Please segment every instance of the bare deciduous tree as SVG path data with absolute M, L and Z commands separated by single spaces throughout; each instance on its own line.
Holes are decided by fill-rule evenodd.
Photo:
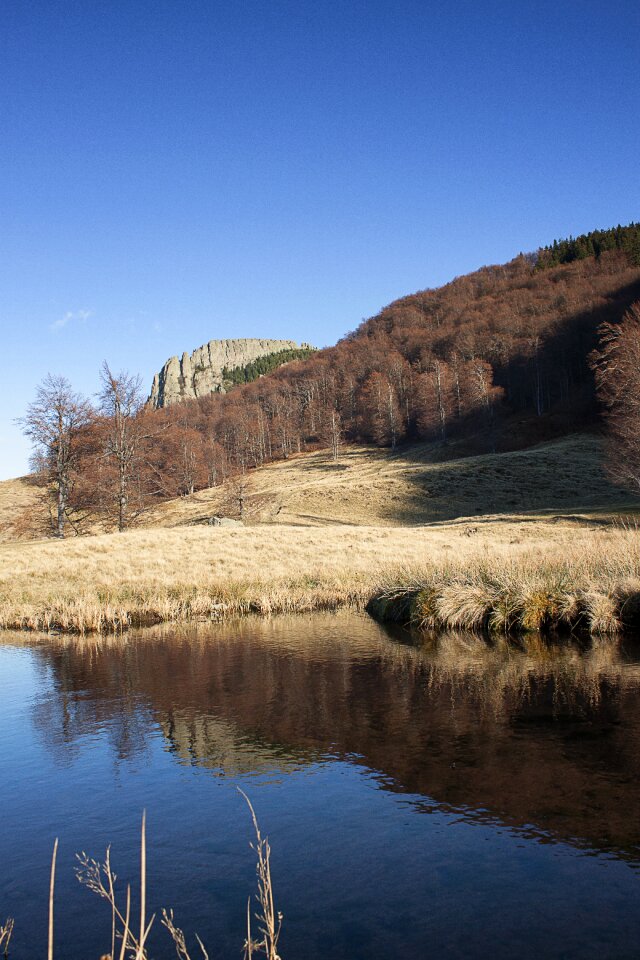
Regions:
M 56 520 L 56 532 L 59 537 L 64 537 L 80 453 L 79 440 L 82 430 L 90 424 L 94 416 L 93 409 L 87 400 L 73 390 L 67 378 L 49 374 L 37 389 L 36 398 L 29 406 L 25 416 L 17 421 L 34 445 L 32 466 L 43 482 L 49 485 L 55 502 Z
M 600 348 L 592 356 L 598 395 L 605 407 L 609 433 L 608 443 L 609 451 L 608 463 L 610 472 L 615 478 L 632 487 L 640 488 L 640 301 L 632 305 L 619 324 L 606 323 L 600 329 Z
M 115 486 L 114 495 L 118 528 L 121 532 L 129 525 L 132 514 L 138 512 L 141 503 L 142 463 L 142 447 L 148 436 L 141 416 L 144 403 L 140 376 L 132 375 L 125 371 L 114 374 L 105 360 L 101 369 L 102 388 L 99 395 L 100 409 L 105 418 L 105 432 L 104 445 L 105 455 L 115 465 Z M 131 500 L 135 488 L 137 507 L 132 510 Z

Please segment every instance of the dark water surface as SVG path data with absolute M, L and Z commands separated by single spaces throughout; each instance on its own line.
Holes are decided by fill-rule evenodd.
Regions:
M 640 647 L 629 643 L 553 649 L 531 639 L 520 650 L 460 635 L 413 643 L 351 613 L 141 633 L 123 639 L 26 641 L 23 635 L 7 635 L 1 646 L 0 915 L 16 917 L 13 958 L 45 956 L 48 873 L 53 838 L 59 836 L 56 937 L 59 960 L 91 960 L 109 948 L 109 909 L 74 879 L 74 853 L 83 850 L 101 858 L 109 842 L 119 882 L 136 882 L 140 812 L 147 808 L 150 908 L 173 905 L 179 925 L 202 936 L 212 959 L 240 957 L 248 897 L 255 887 L 250 820 L 237 786 L 248 792 L 270 841 L 277 906 L 285 913 L 280 952 L 285 960 L 387 960 L 395 958 L 637 958 L 640 945 Z M 157 929 L 150 950 L 155 959 L 174 955 L 164 931 Z

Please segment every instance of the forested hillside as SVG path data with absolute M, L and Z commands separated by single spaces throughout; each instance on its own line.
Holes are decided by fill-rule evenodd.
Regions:
M 366 321 L 335 346 L 291 362 L 224 395 L 212 395 L 159 410 L 145 410 L 139 385 L 128 374 L 114 375 L 105 364 L 100 408 L 92 414 L 83 405 L 80 420 L 72 417 L 68 477 L 64 479 L 65 511 L 72 515 L 103 513 L 125 527 L 151 502 L 211 486 L 261 464 L 322 445 L 331 447 L 336 457 L 343 442 L 363 442 L 392 447 L 417 441 L 436 441 L 445 457 L 448 443 L 456 439 L 456 455 L 513 449 L 597 424 L 598 412 L 590 355 L 598 343 L 598 329 L 604 324 L 617 324 L 634 301 L 640 300 L 640 267 L 635 251 L 638 228 L 634 225 L 557 243 L 535 255 L 520 255 L 506 265 L 485 267 L 437 289 L 425 290 L 397 300 Z M 30 433 L 41 453 L 41 475 L 59 494 L 55 450 L 37 430 Z M 67 400 L 79 402 L 66 383 Z
M 436 290 L 425 290 L 394 302 L 332 347 L 221 397 L 206 398 L 179 411 L 200 434 L 216 438 L 222 463 L 241 469 L 303 449 L 314 443 L 336 444 L 342 441 L 370 442 L 391 447 L 416 440 L 445 440 L 467 436 L 475 448 L 502 449 L 556 436 L 594 422 L 597 412 L 589 355 L 597 344 L 597 330 L 604 322 L 618 322 L 631 304 L 640 297 L 640 266 L 623 250 L 612 249 L 595 256 L 539 270 L 535 258 L 522 256 L 503 266 L 487 267 Z
M 573 238 L 556 241 L 538 251 L 536 263 L 537 269 L 544 269 L 561 264 L 591 257 L 599 257 L 607 251 L 617 250 L 626 254 L 631 262 L 640 267 L 640 224 L 632 223 L 624 227 L 620 226 L 606 230 L 598 230 Z
M 251 382 L 274 371 L 278 368 L 295 360 L 305 360 L 317 351 L 311 347 L 300 347 L 302 348 L 275 351 L 258 358 L 240 367 L 229 368 L 224 367 L 222 371 L 222 378 L 226 385 L 235 386 Z

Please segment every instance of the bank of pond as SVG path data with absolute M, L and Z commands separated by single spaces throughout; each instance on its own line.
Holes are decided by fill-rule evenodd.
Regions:
M 565 637 L 589 635 L 614 636 L 640 629 L 640 580 L 627 578 L 605 588 L 579 586 L 575 582 L 507 584 L 491 576 L 438 581 L 435 577 L 407 586 L 392 582 L 373 588 L 369 582 L 328 583 L 306 579 L 278 585 L 231 584 L 212 592 L 183 588 L 158 596 L 124 589 L 118 595 L 48 598 L 38 604 L 29 604 L 27 610 L 15 607 L 0 616 L 0 629 L 69 634 L 115 633 L 167 623 L 226 622 L 249 616 L 306 614 L 347 609 L 366 612 L 379 623 L 398 624 L 420 631 L 463 629 L 486 635 L 518 636 L 533 632 L 549 636 Z
M 368 600 L 365 610 L 380 623 L 397 623 L 420 630 L 463 629 L 494 635 L 516 636 L 533 632 L 551 636 L 563 636 L 591 634 L 614 636 L 625 631 L 637 631 L 640 627 L 640 585 L 622 583 L 608 591 L 560 586 L 556 588 L 536 585 L 519 590 L 490 582 L 485 583 L 458 581 L 453 583 L 420 585 L 408 588 L 381 590 Z

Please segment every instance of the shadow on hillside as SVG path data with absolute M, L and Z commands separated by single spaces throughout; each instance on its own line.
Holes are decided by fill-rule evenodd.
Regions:
M 360 525 L 352 521 L 332 517 L 317 515 L 296 513 L 289 521 L 288 517 L 286 522 L 293 526 L 312 526 L 317 525 L 328 526 L 326 525 L 351 527 Z
M 316 472 L 321 473 L 338 473 L 346 471 L 353 465 L 352 460 L 353 455 L 350 453 L 335 462 L 329 454 L 325 457 L 316 455 L 305 462 L 299 462 L 296 467 L 306 473 Z M 349 463 L 344 461 L 348 459 Z
M 403 524 L 439 522 L 465 517 L 480 517 L 487 514 L 514 514 L 550 511 L 576 512 L 594 509 L 634 509 L 635 503 L 627 491 L 612 483 L 604 471 L 598 441 L 594 438 L 579 437 L 575 440 L 517 452 L 477 457 L 425 466 L 423 470 L 413 470 L 408 479 L 412 491 L 401 500 L 382 506 L 379 514 L 387 520 Z
M 330 453 L 317 452 L 312 454 L 305 460 L 297 460 L 296 467 L 303 472 L 313 473 L 317 472 L 338 473 L 362 466 L 370 467 L 375 466 L 376 461 L 385 462 L 394 456 L 389 449 L 372 446 L 355 449 L 344 445 L 336 462 Z

